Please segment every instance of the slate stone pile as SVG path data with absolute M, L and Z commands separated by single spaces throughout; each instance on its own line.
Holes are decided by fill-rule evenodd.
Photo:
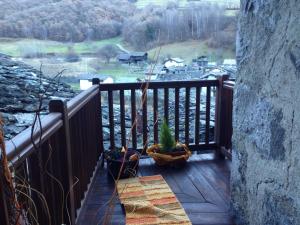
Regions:
M 0 53 L 0 111 L 4 120 L 5 126 L 4 125 L 5 138 L 9 139 L 19 133 L 31 124 L 34 114 L 38 108 L 39 101 L 39 97 L 43 95 L 42 113 L 46 115 L 49 101 L 53 98 L 58 97 L 66 99 L 72 98 L 76 93 L 71 89 L 69 85 L 62 83 L 57 79 L 52 79 L 43 75 L 41 72 L 24 63 L 17 61 L 6 55 Z

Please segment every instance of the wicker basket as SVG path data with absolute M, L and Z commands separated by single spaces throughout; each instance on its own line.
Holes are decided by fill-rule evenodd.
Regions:
M 175 166 L 183 164 L 188 160 L 191 155 L 191 152 L 186 145 L 182 144 L 184 151 L 173 152 L 169 153 L 159 153 L 160 147 L 159 145 L 153 145 L 146 150 L 147 154 L 151 157 L 153 158 L 157 165 L 163 166 L 166 165 L 170 165 Z

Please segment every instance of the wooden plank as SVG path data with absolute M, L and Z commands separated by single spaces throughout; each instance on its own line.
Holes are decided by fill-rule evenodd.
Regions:
M 148 129 L 147 122 L 147 90 L 148 89 L 144 88 L 142 94 L 142 107 L 143 123 L 143 153 L 147 152 L 146 151 L 146 150 L 148 143 L 148 134 L 147 127 Z
M 63 125 L 62 121 L 62 117 L 61 113 L 51 113 L 44 116 L 41 120 L 41 130 L 39 125 L 36 124 L 34 129 L 33 136 L 32 133 L 32 127 L 29 127 L 9 141 L 5 141 L 8 161 L 9 161 L 15 165 L 20 164 L 25 160 L 26 156 L 30 155 L 35 149 L 32 143 L 33 140 L 37 144 L 43 142 L 60 129 Z M 40 134 L 42 131 L 42 140 L 40 140 Z
M 229 214 L 229 200 L 224 201 L 220 195 L 219 191 L 229 190 L 229 182 L 219 183 L 219 181 L 229 180 L 229 175 L 223 177 L 225 173 L 221 172 L 222 168 L 219 169 L 217 162 L 218 163 L 223 161 L 217 160 L 207 160 L 214 158 L 204 157 L 197 155 L 192 155 L 189 163 L 184 167 L 179 170 L 175 170 L 172 168 L 154 166 L 152 159 L 146 158 L 140 160 L 140 171 L 143 176 L 147 176 L 161 174 L 165 179 L 187 213 L 193 224 L 209 224 L 211 225 L 232 224 L 232 219 Z M 111 197 L 112 190 L 114 189 L 114 181 L 109 181 L 106 170 L 97 171 L 97 175 L 91 192 L 80 216 L 78 225 L 86 224 L 86 221 L 91 221 L 93 223 L 101 218 L 104 214 L 106 208 L 105 204 Z M 117 199 L 115 203 L 116 207 L 111 213 L 113 215 L 112 224 L 124 224 L 123 218 L 124 214 L 119 206 L 119 202 Z M 209 168 L 211 164 L 215 167 L 213 169 Z M 114 220 L 117 218 L 122 220 L 122 222 Z M 203 173 L 202 171 L 206 169 L 208 170 Z
M 189 217 L 193 225 L 233 225 L 235 224 L 229 213 L 213 213 L 209 212 L 211 213 L 199 213 L 193 214 L 195 213 L 189 214 Z
M 211 87 L 207 87 L 206 98 L 206 118 L 205 135 L 205 143 L 208 144 L 209 142 L 209 137 L 210 121 L 210 114 L 211 98 Z
M 224 76 L 219 80 L 220 84 L 218 85 L 220 85 L 219 89 L 221 89 L 220 93 L 219 94 L 219 101 L 218 101 L 220 106 L 218 112 L 219 110 L 219 115 L 218 132 L 219 132 L 218 141 L 219 145 L 224 147 L 229 150 L 232 146 L 231 140 L 232 134 L 232 118 L 233 90 L 233 86 L 227 86 L 222 84 L 225 84 L 229 82 L 225 80 L 228 79 L 228 76 Z
M 169 90 L 168 88 L 164 88 L 164 118 L 167 124 L 169 124 Z
M 109 113 L 109 119 L 110 135 L 110 144 L 112 149 L 115 148 L 115 141 L 114 137 L 115 139 L 114 124 L 114 118 L 113 101 L 113 91 L 108 91 L 108 97 Z
M 103 153 L 104 149 L 103 140 L 103 122 L 102 107 L 102 99 L 101 92 L 99 92 L 99 126 L 100 134 L 99 132 L 100 144 L 100 154 Z
M 196 89 L 196 105 L 195 112 L 196 110 L 195 115 L 195 145 L 198 145 L 200 141 L 200 103 L 201 99 L 200 98 L 201 93 L 201 89 L 202 88 L 198 87 Z
M 202 173 L 199 169 L 197 164 L 200 163 L 195 161 L 196 162 L 189 162 L 190 167 L 186 170 L 185 171 L 187 177 L 190 178 L 193 183 L 201 193 L 203 195 L 207 202 L 209 202 L 219 206 L 221 208 L 225 210 L 229 210 L 229 202 L 225 201 L 224 200 L 216 190 Z
M 125 103 L 124 94 L 124 90 L 120 90 L 120 114 L 121 130 L 121 143 L 124 148 L 126 145 L 126 137 L 125 120 Z
M 179 141 L 179 90 L 180 90 L 179 88 L 175 88 L 175 140 L 178 141 Z
M 223 124 L 227 123 L 228 119 L 228 118 L 225 117 L 226 113 L 226 105 L 223 103 L 226 101 L 230 101 L 228 100 L 222 99 L 222 97 L 226 97 L 228 96 L 223 96 L 226 91 L 226 89 L 224 93 L 223 85 L 224 81 L 230 77 L 226 75 L 218 77 L 219 85 L 216 89 L 217 89 L 216 97 L 215 102 L 215 123 L 214 138 L 215 142 L 219 145 L 218 157 L 222 158 L 226 157 L 222 154 L 221 148 L 220 147 L 224 145 L 221 143 L 224 138 L 224 136 L 229 132 L 222 128 Z M 230 126 L 229 124 L 226 126 Z
M 62 183 L 69 191 L 68 205 L 69 209 L 71 223 L 74 224 L 75 222 L 75 210 L 74 193 L 72 188 L 71 187 L 73 184 L 73 178 L 72 161 L 73 159 L 72 154 L 71 143 L 70 128 L 68 111 L 67 107 L 67 103 L 66 101 L 58 100 L 51 100 L 49 103 L 49 111 L 52 112 L 58 112 L 62 113 L 63 123 L 63 128 L 62 133 L 64 137 L 65 143 L 65 151 L 60 151 L 60 159 L 66 159 L 66 161 L 60 163 L 66 163 L 65 166 L 61 165 L 60 164 L 61 169 L 64 168 L 66 172 L 67 177 L 63 177 L 62 179 L 63 179 Z
M 45 188 L 48 177 L 49 176 L 44 176 L 45 172 L 44 168 L 45 164 L 43 160 L 42 154 L 44 154 L 43 149 L 39 149 L 39 151 L 37 151 L 32 154 L 27 158 L 29 174 L 30 186 L 34 189 L 39 191 L 43 195 L 45 199 L 49 201 L 49 200 L 58 199 L 59 192 L 56 192 L 55 195 L 50 195 L 53 193 L 45 193 L 47 192 L 45 191 L 50 189 L 50 187 Z M 39 223 L 44 224 L 48 224 L 50 221 L 50 224 L 54 223 L 58 220 L 58 216 L 61 213 L 53 211 L 53 207 L 52 202 L 47 202 L 50 211 L 51 217 L 50 219 L 43 208 L 44 207 L 37 207 L 37 211 L 39 222 Z M 41 206 L 40 203 L 40 198 L 38 193 L 34 192 L 31 195 L 31 197 L 36 204 L 36 205 Z M 62 169 L 61 165 L 58 163 L 56 163 L 56 166 L 61 169 Z M 24 178 L 21 174 L 17 174 L 17 176 Z
M 93 86 L 86 90 L 82 92 L 67 102 L 68 113 L 68 117 L 70 118 L 72 117 L 82 108 L 96 95 L 98 95 L 99 91 L 98 87 L 95 85 L 93 85 Z
M 185 144 L 188 145 L 189 145 L 190 142 L 189 137 L 189 132 L 190 134 L 189 127 L 189 121 L 190 105 L 190 88 L 188 88 L 190 87 L 186 88 L 186 92 L 185 105 Z
M 216 143 L 214 142 L 210 142 L 207 144 L 204 142 L 200 142 L 198 145 L 192 144 L 189 145 L 189 149 L 192 151 L 196 151 L 200 153 L 203 151 L 207 151 L 208 150 L 213 151 L 217 150 L 218 147 Z
M 185 210 L 187 214 L 196 213 L 212 213 L 210 212 L 219 213 L 228 213 L 228 210 L 221 208 L 216 205 L 212 203 L 206 202 L 202 203 L 196 202 L 197 203 L 189 202 L 181 202 L 181 204 Z
M 194 164 L 198 170 L 198 171 L 202 173 L 202 174 L 211 185 L 216 191 L 224 201 L 228 203 L 230 200 L 229 180 L 229 177 L 225 178 L 228 180 L 224 180 L 220 170 L 219 170 L 216 172 L 212 167 L 214 163 L 213 163 L 209 161 L 207 162 L 201 162 L 197 164 Z
M 137 133 L 136 126 L 137 128 L 136 123 L 136 96 L 135 89 L 131 89 L 131 117 L 132 129 L 131 127 L 132 135 L 132 145 L 134 149 L 137 149 Z
M 158 137 L 158 91 L 157 89 L 153 89 L 153 108 L 154 122 L 153 120 L 154 124 L 153 128 L 154 130 L 154 143 L 157 144 L 159 142 Z
M 158 82 L 138 83 L 123 83 L 105 84 L 101 84 L 100 86 L 100 90 L 103 91 L 123 90 L 140 89 L 142 85 L 143 86 L 148 86 L 148 89 L 152 89 L 173 88 L 183 88 L 190 87 L 190 88 L 194 87 L 198 87 L 217 86 L 219 84 L 217 80 L 200 80 L 198 81 L 178 81 Z

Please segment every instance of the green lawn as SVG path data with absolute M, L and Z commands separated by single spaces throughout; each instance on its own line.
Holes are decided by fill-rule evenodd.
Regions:
M 73 46 L 75 51 L 79 54 L 88 53 L 93 53 L 99 48 L 105 45 L 110 44 L 117 44 L 122 43 L 122 39 L 119 37 L 109 39 L 97 41 L 89 41 L 77 43 L 65 43 L 47 40 L 27 39 L 20 39 L 0 38 L 0 52 L 6 54 L 16 57 L 21 57 L 25 54 L 34 52 L 43 53 L 48 53 L 63 54 L 67 52 L 68 46 Z
M 191 62 L 192 60 L 193 59 L 199 57 L 197 56 L 205 55 L 209 56 L 211 60 L 216 60 L 217 55 L 222 55 L 223 58 L 233 58 L 235 57 L 235 53 L 233 51 L 229 50 L 220 50 L 209 48 L 204 41 L 191 40 L 191 41 L 180 42 L 161 46 L 160 54 L 159 55 L 159 59 L 163 59 L 169 56 L 174 57 L 179 57 L 183 59 L 187 62 Z M 147 52 L 149 53 L 149 58 L 152 59 L 156 58 L 155 55 L 157 55 L 160 47 L 157 47 Z
M 133 68 L 128 66 L 129 65 L 122 65 L 118 63 L 112 63 L 108 64 L 103 64 L 101 69 L 97 72 L 100 74 L 111 76 L 114 80 L 116 82 L 135 82 L 138 77 L 143 78 L 144 78 L 144 74 L 140 72 L 136 72 Z

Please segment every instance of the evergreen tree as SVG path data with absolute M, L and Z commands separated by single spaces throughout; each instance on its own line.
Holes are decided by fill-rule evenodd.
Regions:
M 170 152 L 175 148 L 176 144 L 174 137 L 172 136 L 170 128 L 169 128 L 167 123 L 165 119 L 161 127 L 160 132 L 160 143 L 162 147 L 161 150 L 164 152 Z

